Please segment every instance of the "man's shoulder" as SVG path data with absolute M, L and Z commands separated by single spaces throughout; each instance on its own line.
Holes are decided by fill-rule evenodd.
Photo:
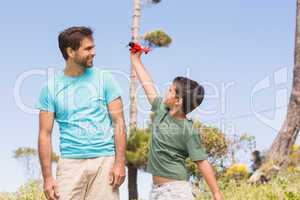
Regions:
M 94 66 L 88 69 L 90 70 L 97 73 L 102 73 L 108 71 L 108 72 L 111 70 L 102 67 Z
M 97 75 L 97 78 L 99 78 L 105 81 L 110 80 L 113 75 L 111 75 L 115 72 L 113 70 L 102 68 L 96 67 L 92 67 L 91 70 L 94 75 Z
M 54 95 L 57 90 L 61 87 L 62 83 L 64 83 L 63 80 L 63 71 L 58 71 L 54 73 L 53 74 L 48 76 L 47 80 L 43 83 L 43 87 L 42 88 L 43 90 L 47 90 L 49 93 Z

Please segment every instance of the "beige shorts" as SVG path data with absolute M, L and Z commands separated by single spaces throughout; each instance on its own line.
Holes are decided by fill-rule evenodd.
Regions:
M 166 183 L 162 185 L 159 186 L 155 185 L 152 186 L 152 189 L 150 193 L 150 200 L 195 200 L 195 196 L 193 194 L 192 190 L 192 186 L 189 182 L 183 181 L 173 181 L 175 182 Z
M 57 166 L 57 174 L 56 176 L 58 188 L 60 196 L 60 200 L 119 200 L 119 190 L 113 190 L 112 186 L 109 183 L 109 172 L 114 163 L 114 156 L 107 156 L 109 157 L 104 157 L 84 159 L 59 159 Z

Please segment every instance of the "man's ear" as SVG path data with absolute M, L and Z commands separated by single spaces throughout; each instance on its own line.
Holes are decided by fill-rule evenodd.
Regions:
M 73 58 L 74 58 L 75 54 L 75 52 L 71 47 L 67 47 L 66 51 L 68 56 L 68 57 Z

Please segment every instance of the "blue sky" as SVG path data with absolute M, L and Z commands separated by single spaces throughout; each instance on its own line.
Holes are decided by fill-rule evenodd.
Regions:
M 143 5 L 141 33 L 157 29 L 164 29 L 174 39 L 170 48 L 156 49 L 143 59 L 157 84 L 162 94 L 171 80 L 178 75 L 184 75 L 203 83 L 208 95 L 201 108 L 191 115 L 206 123 L 220 127 L 227 134 L 235 134 L 247 133 L 256 136 L 258 150 L 268 148 L 278 131 L 286 112 L 286 101 L 288 100 L 291 83 L 293 65 L 295 18 L 295 1 L 247 1 L 239 0 L 217 1 L 199 1 L 193 0 L 179 1 L 163 0 L 161 4 L 155 6 Z M 97 53 L 94 66 L 124 73 L 115 75 L 123 88 L 126 118 L 128 122 L 128 95 L 129 87 L 127 79 L 129 72 L 129 55 L 126 46 L 130 38 L 132 1 L 36 1 L 32 0 L 22 1 L 11 0 L 1 2 L 0 13 L 1 30 L 0 35 L 0 63 L 3 73 L 0 74 L 1 88 L 1 149 L 0 153 L 2 165 L 0 191 L 14 191 L 24 180 L 21 165 L 12 158 L 12 151 L 21 146 L 29 146 L 36 147 L 38 131 L 38 115 L 24 111 L 14 92 L 21 98 L 21 102 L 29 109 L 33 108 L 43 83 L 46 79 L 47 75 L 38 75 L 24 76 L 38 70 L 45 73 L 49 67 L 61 71 L 64 67 L 64 61 L 58 49 L 57 36 L 61 30 L 74 25 L 85 25 L 94 28 Z M 149 106 L 142 97 L 139 101 L 139 126 L 148 118 Z M 144 173 L 139 179 L 142 197 L 147 198 L 150 185 L 150 177 Z M 56 125 L 53 136 L 54 148 L 58 152 L 58 130 Z M 122 199 L 126 199 L 126 186 L 122 186 Z M 22 77 L 26 78 L 18 85 Z M 139 95 L 144 95 L 140 89 Z

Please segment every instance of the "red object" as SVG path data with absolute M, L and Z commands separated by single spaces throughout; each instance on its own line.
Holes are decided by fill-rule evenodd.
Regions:
M 149 53 L 150 49 L 151 48 L 143 47 L 139 44 L 138 43 L 130 42 L 128 46 L 131 47 L 130 50 L 132 53 L 143 52 L 146 54 Z

